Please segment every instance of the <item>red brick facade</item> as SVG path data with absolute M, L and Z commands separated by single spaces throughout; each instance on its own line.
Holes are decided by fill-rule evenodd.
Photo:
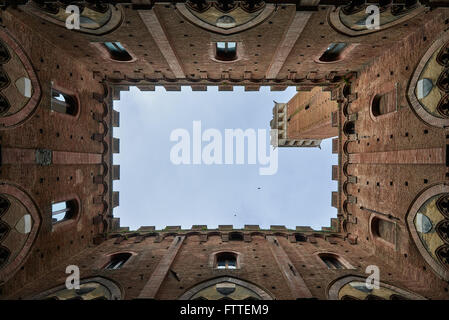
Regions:
M 236 298 L 283 299 L 372 299 L 375 295 L 351 295 L 351 285 L 368 277 L 366 269 L 373 265 L 379 267 L 381 284 L 387 294 L 383 298 L 448 299 L 448 235 L 444 233 L 449 210 L 446 199 L 449 171 L 447 149 L 449 131 L 444 124 L 448 117 L 444 93 L 437 104 L 432 97 L 445 90 L 445 73 L 433 74 L 449 67 L 447 55 L 449 8 L 436 8 L 428 0 L 395 16 L 389 14 L 379 30 L 359 32 L 348 26 L 354 7 L 330 5 L 330 1 L 309 0 L 297 5 L 287 1 L 274 5 L 271 1 L 249 8 L 247 2 L 237 2 L 230 12 L 234 26 L 222 28 L 209 22 L 210 15 L 197 8 L 198 2 L 155 3 L 151 1 L 116 1 L 116 7 L 93 8 L 111 14 L 111 18 L 97 29 L 67 30 L 51 11 L 31 3 L 1 10 L 0 61 L 6 77 L 2 77 L 0 125 L 0 298 L 5 299 L 31 299 L 48 297 L 64 290 L 67 265 L 78 265 L 83 283 L 96 282 L 108 289 L 109 299 L 185 299 L 217 296 L 207 289 L 214 285 L 221 295 L 232 287 Z M 120 177 L 119 167 L 112 165 L 112 154 L 119 152 L 119 140 L 112 137 L 113 127 L 119 126 L 119 114 L 112 110 L 112 101 L 120 98 L 120 92 L 134 85 L 143 90 L 153 90 L 158 85 L 175 92 L 184 84 L 201 91 L 212 85 L 222 90 L 233 90 L 234 85 L 244 86 L 246 91 L 258 90 L 260 86 L 270 86 L 273 91 L 296 85 L 299 93 L 288 102 L 289 136 L 292 140 L 334 138 L 332 151 L 340 156 L 338 165 L 332 168 L 332 178 L 338 181 L 338 190 L 332 194 L 332 205 L 338 208 L 338 216 L 320 231 L 305 227 L 289 230 L 282 226 L 272 226 L 268 231 L 249 224 L 239 231 L 227 225 L 213 230 L 203 226 L 192 226 L 191 231 L 169 226 L 164 231 L 145 226 L 134 232 L 120 226 L 111 209 L 120 204 L 118 193 L 112 191 L 112 181 Z M 218 60 L 216 43 L 236 42 L 237 54 L 233 61 Z M 66 201 L 72 215 L 58 223 L 53 222 L 52 203 Z M 431 227 L 441 238 L 431 238 L 431 250 L 422 245 L 428 236 L 427 220 L 416 221 L 426 213 L 440 219 Z M 324 61 L 323 55 L 332 43 L 346 43 L 346 49 L 333 61 Z M 436 76 L 429 99 L 419 98 L 424 71 L 426 78 Z M 116 57 L 106 49 L 104 42 L 119 42 L 130 56 Z M 219 253 L 228 253 L 235 258 L 235 268 L 218 268 Z M 65 93 L 67 112 L 55 109 L 55 92 Z M 115 269 L 106 268 L 118 257 L 125 257 L 126 262 Z M 207 10 L 223 10 L 218 1 Z M 234 9 L 246 13 L 233 15 Z

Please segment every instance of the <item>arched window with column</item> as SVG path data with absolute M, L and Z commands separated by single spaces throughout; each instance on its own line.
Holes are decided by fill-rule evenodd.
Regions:
M 65 114 L 71 116 L 76 116 L 79 111 L 79 103 L 77 97 L 74 95 L 69 94 L 57 89 L 52 87 L 51 96 L 51 110 L 60 113 Z
M 77 201 L 78 200 L 73 199 L 65 201 L 53 202 L 51 206 L 52 214 L 52 223 L 55 224 L 63 222 L 69 220 L 74 219 L 77 217 L 79 210 L 79 205 Z
M 120 300 L 123 296 L 119 287 L 117 284 L 110 280 L 102 277 L 94 277 L 80 280 L 80 289 L 67 289 L 65 283 L 59 286 L 48 290 L 33 296 L 25 299 L 36 300 Z
M 228 269 L 232 270 L 233 269 L 237 269 L 237 260 L 238 256 L 236 253 L 232 252 L 220 252 L 215 255 L 215 268 L 218 269 Z

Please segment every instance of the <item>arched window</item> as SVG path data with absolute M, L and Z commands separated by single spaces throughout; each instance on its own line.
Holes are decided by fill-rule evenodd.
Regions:
M 217 42 L 216 45 L 216 55 L 215 55 L 217 60 L 226 61 L 232 61 L 237 59 L 237 43 L 235 42 Z
M 108 270 L 112 270 L 121 269 L 123 266 L 131 256 L 133 254 L 129 253 L 118 253 L 110 256 L 110 261 L 105 265 L 104 269 Z
M 96 278 L 81 279 L 79 289 L 67 289 L 65 283 L 59 286 L 41 293 L 35 296 L 24 298 L 27 300 L 31 299 L 34 300 L 119 300 L 122 296 L 120 288 L 113 282 L 107 279 L 99 277 L 94 277 Z
M 52 203 L 52 220 L 53 224 L 72 219 L 77 215 L 78 211 L 78 204 L 76 200 L 71 200 L 67 201 L 64 201 Z
M 371 221 L 371 229 L 372 233 L 375 238 L 381 238 L 381 239 L 393 244 L 395 243 L 395 225 L 393 222 L 383 219 L 377 217 L 373 217 Z
M 51 110 L 54 111 L 73 116 L 77 115 L 78 111 L 78 102 L 77 98 L 73 96 L 59 91 L 53 88 L 52 87 Z
M 346 43 L 331 43 L 324 53 L 323 53 L 319 59 L 319 61 L 324 62 L 334 62 L 342 59 L 342 54 L 345 49 L 346 49 L 347 45 Z
M 133 58 L 123 46 L 120 42 L 104 42 L 103 45 L 106 49 L 109 54 L 110 59 L 117 61 L 121 61 L 123 62 L 127 61 L 131 61 Z
M 235 253 L 227 252 L 221 252 L 216 255 L 216 260 L 215 267 L 218 269 L 237 269 L 237 256 Z
M 234 232 L 229 234 L 229 240 L 232 241 L 243 241 L 244 239 L 243 235 L 242 234 L 237 232 Z
M 346 268 L 340 261 L 338 257 L 332 254 L 319 254 L 319 256 L 323 262 L 327 265 L 328 269 L 346 269 Z
M 374 97 L 372 103 L 372 113 L 375 117 L 396 111 L 396 98 L 393 90 L 389 92 L 384 94 L 379 94 Z

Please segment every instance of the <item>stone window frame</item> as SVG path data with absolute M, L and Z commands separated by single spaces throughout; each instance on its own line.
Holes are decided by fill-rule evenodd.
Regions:
M 241 253 L 237 251 L 231 250 L 219 250 L 221 251 L 216 251 L 212 253 L 209 257 L 209 267 L 213 268 L 215 270 L 232 271 L 241 269 L 243 265 L 243 260 L 244 260 Z M 217 266 L 217 256 L 220 254 L 225 254 L 223 253 L 234 254 L 236 257 L 236 268 L 234 269 L 227 269 L 229 268 L 223 269 L 218 269 Z
M 197 17 L 189 11 L 184 3 L 177 3 L 176 6 L 177 11 L 187 20 L 191 23 L 201 28 L 211 32 L 220 34 L 225 35 L 229 35 L 239 33 L 254 27 L 262 23 L 268 19 L 275 11 L 275 4 L 265 4 L 265 7 L 259 15 L 253 19 L 242 25 L 234 27 L 227 29 L 220 28 L 203 21 Z
M 357 31 L 350 28 L 343 24 L 340 19 L 340 15 L 341 7 L 329 11 L 328 20 L 329 25 L 338 32 L 344 34 L 348 36 L 361 36 L 383 31 L 394 26 L 401 24 L 406 21 L 413 18 L 422 13 L 427 9 L 423 6 L 419 7 L 421 8 L 417 8 L 404 16 L 394 21 L 381 26 L 379 29 L 375 29 L 371 30 L 369 29 Z
M 223 282 L 230 282 L 239 285 L 248 289 L 256 293 L 263 300 L 274 300 L 273 295 L 267 290 L 263 289 L 257 285 L 244 280 L 226 276 L 224 277 L 220 277 L 213 279 L 205 281 L 194 286 L 182 294 L 177 300 L 189 300 L 196 294 L 202 290 L 215 284 Z
M 323 250 L 321 250 L 314 253 L 313 254 L 317 259 L 322 267 L 329 270 L 340 270 L 357 269 L 352 265 L 344 258 L 339 254 L 331 251 Z M 322 260 L 322 256 L 330 256 L 336 259 L 344 268 L 338 269 L 339 268 L 335 269 L 328 268 L 327 264 Z
M 83 284 L 93 282 L 97 282 L 106 287 L 110 291 L 112 299 L 110 300 L 120 300 L 124 299 L 124 292 L 120 286 L 120 285 L 113 281 L 104 277 L 96 276 L 97 277 L 85 278 L 80 280 L 80 284 Z M 41 300 L 49 295 L 64 289 L 66 289 L 66 285 L 62 284 L 32 296 L 25 298 L 25 300 Z
M 71 201 L 75 201 L 77 204 L 77 211 L 72 218 L 55 223 L 52 222 L 52 218 L 50 216 L 49 222 L 51 225 L 50 229 L 53 233 L 58 232 L 67 232 L 71 230 L 71 225 L 79 222 L 81 216 L 83 212 L 82 207 L 82 202 L 78 195 L 74 193 L 68 194 L 57 197 L 54 200 L 53 198 L 48 210 L 52 217 L 52 210 L 51 205 L 54 203 Z
M 372 95 L 370 100 L 369 109 L 369 114 L 371 119 L 375 122 L 393 117 L 396 115 L 399 109 L 398 92 L 399 88 L 398 90 L 399 83 L 396 83 L 390 82 L 381 86 L 378 92 L 373 94 Z M 381 96 L 390 93 L 392 90 L 393 92 L 396 103 L 396 110 L 394 111 L 379 115 L 380 116 L 375 116 L 372 110 L 374 101 L 378 96 Z
M 25 263 L 36 238 L 42 221 L 40 212 L 33 199 L 24 190 L 13 184 L 6 183 L 4 184 L 0 184 L 0 193 L 9 195 L 17 199 L 27 210 L 33 220 L 33 225 L 29 233 L 29 235 L 23 247 L 13 260 L 0 269 L 0 283 L 5 282 L 14 275 L 19 268 Z
M 438 276 L 446 281 L 449 281 L 449 270 L 434 259 L 427 250 L 422 243 L 415 226 L 414 221 L 417 214 L 422 205 L 429 199 L 434 196 L 443 193 L 449 193 L 449 185 L 443 184 L 438 184 L 425 189 L 419 193 L 413 201 L 407 214 L 406 218 L 407 226 L 409 230 L 411 237 L 419 252 L 423 258 L 430 266 L 434 273 Z
M 366 277 L 359 276 L 355 275 L 347 275 L 342 277 L 338 278 L 330 283 L 326 290 L 326 295 L 329 300 L 339 300 L 338 294 L 342 287 L 347 284 L 353 281 L 366 282 Z M 381 281 L 380 286 L 396 291 L 399 294 L 412 300 L 426 300 L 425 298 L 417 294 L 403 289 Z
M 70 120 L 78 120 L 81 114 L 81 101 L 78 93 L 70 89 L 68 89 L 62 86 L 55 81 L 53 80 L 51 81 L 50 94 L 50 103 L 48 107 L 50 111 L 50 115 L 52 115 Z M 52 103 L 52 95 L 53 89 L 63 94 L 70 96 L 76 101 L 77 105 L 77 110 L 76 114 L 72 115 L 65 113 L 60 112 L 53 110 L 51 105 Z
M 433 54 L 449 41 L 449 34 L 446 32 L 442 32 L 432 44 L 425 53 L 422 57 L 414 71 L 410 80 L 407 90 L 406 96 L 409 103 L 412 109 L 419 119 L 428 124 L 435 127 L 444 128 L 449 126 L 449 119 L 439 118 L 433 115 L 426 111 L 419 101 L 415 93 L 415 89 L 419 80 L 420 76 Z
M 398 249 L 398 236 L 399 238 L 398 226 L 397 221 L 396 221 L 385 216 L 381 214 L 372 212 L 369 218 L 368 223 L 368 232 L 370 240 L 375 243 L 393 250 L 397 251 Z M 392 243 L 386 240 L 381 237 L 374 234 L 373 229 L 373 220 L 382 220 L 387 221 L 393 224 L 394 226 L 393 233 L 394 231 L 394 243 Z

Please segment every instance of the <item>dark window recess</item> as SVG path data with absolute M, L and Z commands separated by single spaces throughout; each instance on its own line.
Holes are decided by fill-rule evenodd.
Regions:
M 243 235 L 240 233 L 234 232 L 236 233 L 230 233 L 229 236 L 229 240 L 232 241 L 243 241 L 244 239 Z
M 307 238 L 303 235 L 299 234 L 295 234 L 296 243 L 297 242 L 306 242 L 307 240 Z
M 231 61 L 236 59 L 237 57 L 237 43 L 235 42 L 217 42 L 216 45 L 216 59 L 223 61 Z
M 396 105 L 395 96 L 393 91 L 380 95 L 376 95 L 373 100 L 372 105 L 372 111 L 373 115 L 377 117 L 378 116 L 389 113 L 394 112 L 396 109 Z
M 111 256 L 109 261 L 104 268 L 104 269 L 111 270 L 121 269 L 126 262 L 131 256 L 131 253 L 119 253 Z
M 395 243 L 395 227 L 394 223 L 391 222 L 386 220 L 377 218 L 373 218 L 372 222 L 371 223 L 372 232 L 375 237 L 381 238 L 390 243 Z
M 219 269 L 236 269 L 237 267 L 237 258 L 236 254 L 232 253 L 225 252 L 221 253 L 216 254 L 216 268 Z
M 112 60 L 121 61 L 131 61 L 132 57 L 122 45 L 120 42 L 104 42 L 103 44 L 104 46 L 107 50 Z
M 346 49 L 347 45 L 346 43 L 331 43 L 324 53 L 323 53 L 319 59 L 320 61 L 325 62 L 332 62 L 340 60 L 342 58 L 342 54 L 345 49 Z
M 330 270 L 331 269 L 343 269 L 345 268 L 340 262 L 337 258 L 331 255 L 320 255 L 320 257 Z
M 61 113 L 67 114 L 73 116 L 75 116 L 78 112 L 78 103 L 76 98 L 70 95 L 60 92 L 59 91 L 52 88 L 51 110 Z
M 72 219 L 76 216 L 78 209 L 78 205 L 76 201 L 74 200 L 70 200 L 68 201 L 64 201 L 60 202 L 52 203 L 52 220 L 53 224 Z

